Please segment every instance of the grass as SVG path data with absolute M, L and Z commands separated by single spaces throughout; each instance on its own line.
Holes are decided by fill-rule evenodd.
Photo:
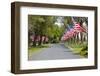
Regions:
M 87 43 L 85 42 L 83 43 L 65 43 L 65 46 L 72 50 L 73 53 L 78 54 L 81 56 L 86 57 L 87 57 L 88 52 L 87 47 Z
M 49 44 L 44 44 L 40 46 L 36 46 L 34 48 L 33 46 L 29 48 L 28 49 L 28 53 L 30 57 L 33 53 L 41 51 L 43 48 L 48 48 L 49 46 Z

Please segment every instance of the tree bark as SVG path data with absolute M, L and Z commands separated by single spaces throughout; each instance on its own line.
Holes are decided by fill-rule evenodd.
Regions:
M 36 46 L 36 42 L 37 36 L 34 37 L 33 46 Z
M 40 36 L 39 47 L 42 43 L 42 36 Z

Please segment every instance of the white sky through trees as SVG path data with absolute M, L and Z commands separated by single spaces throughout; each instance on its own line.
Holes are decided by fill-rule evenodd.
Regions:
M 62 17 L 59 16 L 57 19 L 58 20 L 54 23 L 60 27 L 64 24 L 62 22 Z

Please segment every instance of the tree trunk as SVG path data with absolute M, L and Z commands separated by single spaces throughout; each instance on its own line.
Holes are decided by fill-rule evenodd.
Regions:
M 36 46 L 36 42 L 37 36 L 34 37 L 33 46 Z
M 42 42 L 42 36 L 40 36 L 39 46 L 41 46 Z
M 43 41 L 44 45 L 46 42 L 46 36 Z

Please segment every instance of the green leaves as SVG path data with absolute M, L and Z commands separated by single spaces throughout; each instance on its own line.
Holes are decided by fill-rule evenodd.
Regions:
M 56 24 L 54 23 L 56 23 L 58 19 L 61 20 L 59 18 L 61 17 L 57 16 L 47 16 L 33 15 L 29 15 L 28 18 L 28 22 L 29 30 L 30 30 L 36 35 L 41 35 L 49 37 L 49 39 L 53 39 L 57 40 L 55 39 L 59 40 L 64 31 L 64 29 L 63 31 L 64 27 L 60 27 Z

